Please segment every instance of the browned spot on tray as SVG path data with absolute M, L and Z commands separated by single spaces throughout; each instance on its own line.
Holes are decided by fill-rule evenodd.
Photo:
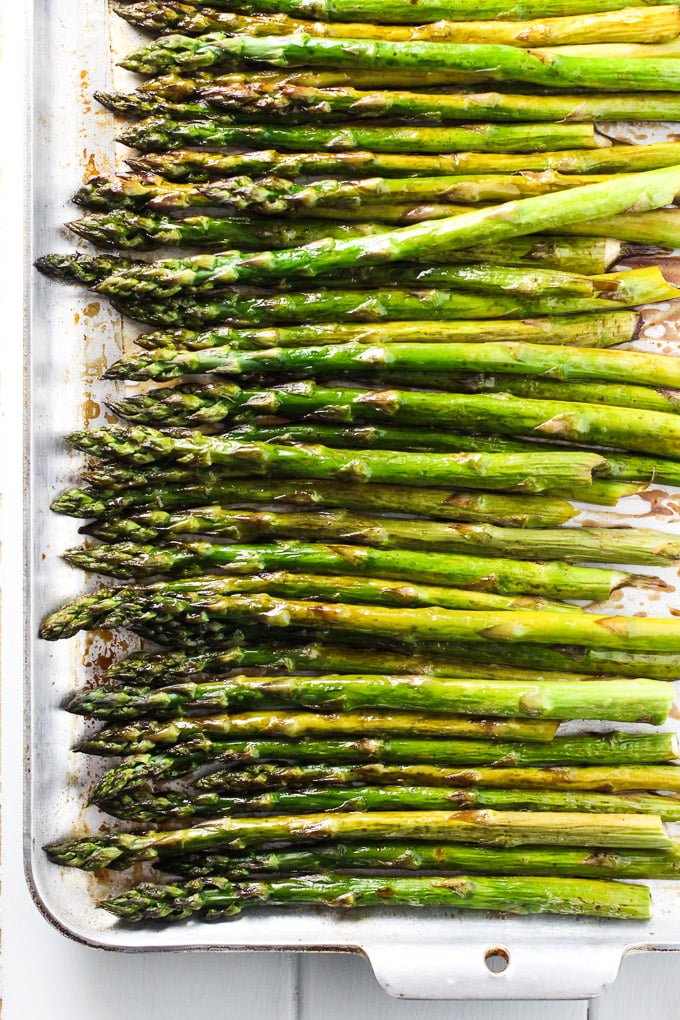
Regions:
M 82 179 L 84 183 L 93 176 L 96 176 L 99 172 L 96 162 L 94 153 L 88 153 L 88 149 L 84 148 L 83 153 L 84 166 Z
M 93 301 L 88 303 L 83 310 L 83 315 L 89 318 L 96 316 L 100 312 L 101 308 L 101 304 L 97 301 Z

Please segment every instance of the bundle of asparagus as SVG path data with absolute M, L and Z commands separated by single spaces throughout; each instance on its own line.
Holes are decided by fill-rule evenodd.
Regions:
M 602 122 L 680 119 L 680 18 L 673 4 L 626 10 L 622 0 L 523 0 L 510 6 L 498 0 L 379 0 L 138 0 L 118 6 L 122 18 L 161 37 L 127 55 L 122 66 L 150 77 L 130 93 L 97 93 L 98 101 L 134 123 L 121 136 L 136 149 L 128 173 L 87 179 L 74 198 L 89 211 L 69 228 L 111 254 L 46 255 L 37 267 L 50 276 L 91 287 L 132 317 L 160 328 L 136 339 L 142 351 L 108 366 L 106 378 L 186 382 L 112 400 L 109 407 L 127 424 L 72 433 L 70 445 L 98 459 L 52 508 L 86 520 L 87 544 L 65 554 L 70 564 L 125 581 L 76 598 L 44 619 L 40 635 L 52 641 L 95 629 L 125 628 L 162 647 L 113 662 L 102 685 L 70 693 L 68 711 L 105 722 L 77 746 L 79 753 L 125 758 L 106 771 L 92 792 L 93 804 L 140 827 L 54 843 L 46 851 L 57 864 L 93 870 L 150 861 L 182 882 L 139 886 L 101 904 L 124 921 L 236 916 L 244 906 L 431 907 L 645 919 L 650 913 L 649 891 L 618 880 L 678 876 L 680 851 L 664 824 L 680 819 L 677 739 L 659 726 L 673 713 L 671 679 L 680 675 L 680 619 L 614 614 L 586 604 L 620 591 L 668 590 L 661 577 L 627 568 L 666 566 L 680 559 L 680 539 L 654 528 L 621 528 L 615 513 L 585 521 L 569 500 L 607 507 L 653 483 L 680 485 L 680 371 L 670 356 L 620 348 L 638 338 L 644 305 L 680 296 L 657 265 L 616 271 L 622 258 L 659 255 L 679 244 L 680 144 L 611 145 Z M 129 253 L 168 245 L 191 248 L 177 258 L 143 261 Z M 595 734 L 562 729 L 578 719 L 609 724 Z M 503 92 L 476 91 L 479 82 L 508 83 Z

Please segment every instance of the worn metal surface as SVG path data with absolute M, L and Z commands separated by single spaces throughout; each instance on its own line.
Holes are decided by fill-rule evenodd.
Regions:
M 94 904 L 114 884 L 129 883 L 134 874 L 111 880 L 50 866 L 40 848 L 47 841 L 100 825 L 105 819 L 85 803 L 97 765 L 68 751 L 86 725 L 60 709 L 67 692 L 93 680 L 102 666 L 131 646 L 122 637 L 97 636 L 50 644 L 35 638 L 41 616 L 84 588 L 85 577 L 62 562 L 60 552 L 77 541 L 78 522 L 49 513 L 49 499 L 74 480 L 80 457 L 65 451 L 61 437 L 72 429 L 108 421 L 103 401 L 114 389 L 98 380 L 104 367 L 125 349 L 120 317 L 83 292 L 56 285 L 35 274 L 31 277 L 29 345 L 32 396 L 29 454 L 31 515 L 28 570 L 31 599 L 26 611 L 29 645 L 28 671 L 30 767 L 27 771 L 26 862 L 33 895 L 41 909 L 62 931 L 87 944 L 125 951 L 255 948 L 325 948 L 366 952 L 382 986 L 394 995 L 428 998 L 582 998 L 594 995 L 615 976 L 626 948 L 650 946 L 680 947 L 680 884 L 654 883 L 654 916 L 651 923 L 609 922 L 563 918 L 498 918 L 450 913 L 389 912 L 340 915 L 313 911 L 252 913 L 234 922 L 124 928 Z M 133 46 L 137 36 L 104 11 L 102 0 L 35 0 L 32 204 L 33 221 L 27 259 L 45 252 L 75 247 L 60 226 L 77 214 L 67 197 L 92 172 L 114 168 L 114 119 L 89 98 L 92 90 L 111 86 L 112 54 Z M 629 514 L 658 513 L 658 526 L 678 531 L 679 499 L 657 489 L 653 497 L 629 500 L 618 509 Z M 616 595 L 609 608 L 660 615 L 680 606 L 675 590 L 667 598 L 635 592 L 635 601 Z M 666 309 L 650 313 L 652 330 L 644 345 L 669 352 L 677 345 Z M 487 950 L 501 946 L 511 961 L 503 975 L 493 975 L 484 963 Z M 679 582 L 676 568 L 660 571 L 673 586 Z M 115 87 L 127 84 L 125 75 L 116 73 Z

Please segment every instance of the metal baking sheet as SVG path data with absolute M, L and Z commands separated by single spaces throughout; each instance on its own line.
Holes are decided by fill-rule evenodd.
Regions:
M 26 764 L 26 870 L 32 894 L 40 910 L 65 934 L 85 944 L 120 951 L 267 949 L 323 949 L 362 952 L 368 955 L 380 983 L 392 994 L 409 997 L 477 999 L 586 998 L 614 979 L 624 952 L 642 948 L 680 948 L 680 883 L 653 883 L 654 915 L 650 924 L 563 918 L 497 918 L 453 912 L 358 912 L 345 915 L 311 910 L 253 912 L 234 922 L 195 922 L 166 927 L 123 927 L 94 903 L 115 884 L 129 884 L 135 873 L 108 879 L 50 865 L 41 849 L 43 843 L 111 821 L 85 805 L 98 765 L 69 751 L 87 725 L 60 709 L 67 693 L 91 682 L 111 660 L 136 646 L 136 639 L 110 635 L 84 636 L 51 645 L 36 637 L 42 615 L 93 583 L 61 561 L 60 552 L 77 542 L 78 522 L 49 512 L 50 499 L 75 480 L 80 458 L 64 448 L 63 436 L 71 430 L 112 420 L 104 405 L 115 385 L 99 381 L 104 367 L 123 353 L 126 339 L 120 317 L 84 291 L 60 286 L 30 271 L 27 345 L 30 362 L 30 432 L 28 446 L 30 535 L 26 616 L 29 652 L 26 682 L 29 759 Z M 135 45 L 139 37 L 106 10 L 103 0 L 33 0 L 32 174 L 28 183 L 32 215 L 26 265 L 39 254 L 76 247 L 61 226 L 78 214 L 68 199 L 80 182 L 95 171 L 111 171 L 116 164 L 114 119 L 90 98 L 95 88 L 128 87 L 130 77 L 113 69 L 115 55 Z M 657 526 L 680 532 L 680 495 L 655 490 L 653 497 L 628 500 L 618 508 L 631 514 L 660 513 Z M 668 309 L 651 310 L 646 347 L 680 353 Z M 680 607 L 676 591 L 666 598 L 636 592 L 634 604 L 616 595 L 610 608 L 661 615 Z M 499 946 L 511 962 L 503 974 L 491 973 L 484 957 Z M 660 571 L 673 586 L 679 582 L 676 568 Z

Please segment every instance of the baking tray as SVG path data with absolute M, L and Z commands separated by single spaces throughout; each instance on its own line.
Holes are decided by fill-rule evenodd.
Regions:
M 406 997 L 470 999 L 573 999 L 591 997 L 614 979 L 624 953 L 639 949 L 680 949 L 680 883 L 653 882 L 654 916 L 650 923 L 543 917 L 505 918 L 452 912 L 353 912 L 346 915 L 313 910 L 252 912 L 233 922 L 124 927 L 94 905 L 97 898 L 132 875 L 107 879 L 50 865 L 40 847 L 47 842 L 110 821 L 85 803 L 98 766 L 68 751 L 87 725 L 60 709 L 68 692 L 89 683 L 110 660 L 137 646 L 135 639 L 108 635 L 88 635 L 54 645 L 37 639 L 38 624 L 44 614 L 83 589 L 86 579 L 59 559 L 61 551 L 77 542 L 78 522 L 49 512 L 50 499 L 75 480 L 80 457 L 65 450 L 62 437 L 70 430 L 109 422 L 104 403 L 115 385 L 99 382 L 103 368 L 126 349 L 122 321 L 113 311 L 79 289 L 68 289 L 29 271 L 27 348 L 29 368 L 28 502 L 27 629 L 26 717 L 28 756 L 26 764 L 25 855 L 27 879 L 37 907 L 63 933 L 84 944 L 116 951 L 328 950 L 362 952 L 369 958 L 379 982 L 389 993 Z M 78 213 L 68 199 L 84 177 L 115 168 L 114 119 L 90 98 L 95 88 L 128 87 L 125 73 L 112 70 L 116 53 L 130 49 L 140 38 L 107 11 L 103 0 L 34 0 L 32 7 L 32 61 L 33 97 L 29 128 L 31 152 L 28 187 L 31 218 L 27 247 L 27 266 L 38 254 L 74 248 L 60 226 Z M 645 604 L 637 592 L 635 605 L 618 600 L 611 607 L 661 614 L 669 612 L 672 602 L 652 593 Z M 659 526 L 679 531 L 680 500 L 657 495 L 666 508 Z M 670 322 L 652 329 L 648 348 L 666 350 L 676 328 Z M 510 962 L 503 973 L 491 972 L 485 958 L 499 948 Z M 629 513 L 649 512 L 651 505 L 636 498 L 625 503 Z M 679 581 L 676 568 L 660 571 L 673 585 Z M 652 314 L 661 321 L 667 318 L 663 309 Z

